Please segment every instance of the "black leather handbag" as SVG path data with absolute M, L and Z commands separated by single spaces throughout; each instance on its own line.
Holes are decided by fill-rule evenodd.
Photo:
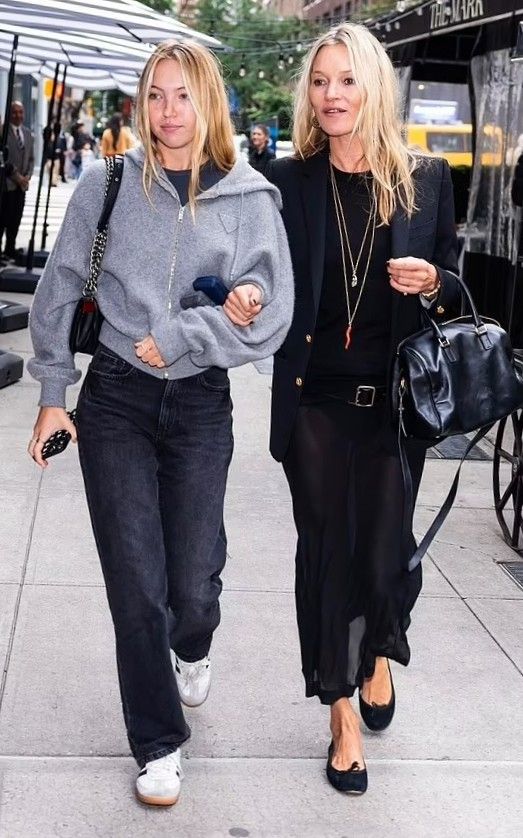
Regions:
M 104 203 L 91 249 L 89 264 L 89 275 L 82 292 L 82 298 L 78 301 L 73 317 L 69 339 L 69 346 L 73 355 L 77 352 L 93 355 L 98 345 L 100 332 L 103 321 L 103 316 L 99 308 L 96 297 L 98 282 L 107 240 L 109 219 L 117 197 L 123 173 L 124 158 L 121 154 L 105 158 L 106 166 L 106 178 Z
M 403 532 L 405 546 L 410 536 L 413 508 L 412 482 L 404 445 L 405 438 L 410 437 L 434 443 L 447 436 L 477 431 L 466 449 L 446 500 L 409 563 L 410 571 L 418 564 L 449 512 L 457 491 L 461 467 L 471 449 L 493 426 L 495 422 L 523 406 L 523 379 L 516 365 L 509 337 L 498 324 L 479 316 L 469 291 L 462 281 L 458 280 L 472 314 L 439 324 L 424 310 L 427 327 L 402 341 L 398 346 L 392 378 L 392 414 L 398 430 L 398 439 L 405 489 Z

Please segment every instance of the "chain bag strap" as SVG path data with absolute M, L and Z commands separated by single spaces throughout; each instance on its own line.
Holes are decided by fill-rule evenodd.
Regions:
M 118 194 L 123 172 L 124 158 L 121 154 L 105 158 L 106 170 L 106 177 L 104 195 L 104 203 L 91 249 L 89 261 L 89 274 L 82 291 L 82 298 L 78 301 L 74 314 L 70 332 L 69 345 L 72 354 L 78 352 L 93 355 L 98 345 L 100 332 L 103 321 L 103 317 L 98 306 L 96 297 L 103 258 L 107 241 L 109 219 Z

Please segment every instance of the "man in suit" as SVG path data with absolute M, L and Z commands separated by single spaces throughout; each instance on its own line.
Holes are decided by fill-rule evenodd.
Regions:
M 9 167 L 5 190 L 1 197 L 0 222 L 0 246 L 5 232 L 6 237 L 4 253 L 8 259 L 14 258 L 16 239 L 22 218 L 26 195 L 34 167 L 34 140 L 32 132 L 24 125 L 24 105 L 18 101 L 14 101 L 11 106 L 10 123 L 7 140 L 8 159 Z

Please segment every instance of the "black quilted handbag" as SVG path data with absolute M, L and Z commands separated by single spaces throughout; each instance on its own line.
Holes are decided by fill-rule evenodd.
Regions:
M 406 545 L 411 527 L 413 508 L 413 490 L 404 444 L 405 437 L 436 442 L 447 436 L 478 431 L 467 446 L 448 496 L 409 564 L 409 569 L 413 569 L 421 559 L 450 510 L 457 491 L 461 466 L 473 446 L 491 429 L 495 422 L 523 406 L 523 379 L 516 365 L 509 337 L 498 324 L 480 317 L 466 285 L 458 280 L 471 312 L 468 316 L 438 324 L 424 311 L 427 327 L 402 341 L 398 346 L 392 379 L 392 414 L 397 425 L 399 448 L 405 488 L 403 533 Z
M 89 275 L 82 292 L 82 297 L 77 303 L 73 317 L 69 339 L 69 346 L 73 355 L 77 352 L 93 355 L 98 345 L 103 316 L 99 308 L 96 297 L 98 282 L 107 241 L 108 225 L 111 213 L 118 194 L 123 172 L 124 158 L 121 154 L 105 158 L 106 170 L 105 199 L 90 253 L 89 268 Z

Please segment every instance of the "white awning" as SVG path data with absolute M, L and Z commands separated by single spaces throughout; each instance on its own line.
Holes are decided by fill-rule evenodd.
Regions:
M 194 40 L 212 49 L 223 49 L 221 42 L 182 23 L 169 15 L 163 15 L 134 0 L 52 0 L 52 4 L 47 0 L 0 0 L 0 29 L 4 29 L 4 23 L 13 25 L 28 26 L 63 33 L 69 32 L 77 34 L 88 33 L 96 37 L 115 37 L 130 42 L 157 43 L 170 38 L 182 40 Z

